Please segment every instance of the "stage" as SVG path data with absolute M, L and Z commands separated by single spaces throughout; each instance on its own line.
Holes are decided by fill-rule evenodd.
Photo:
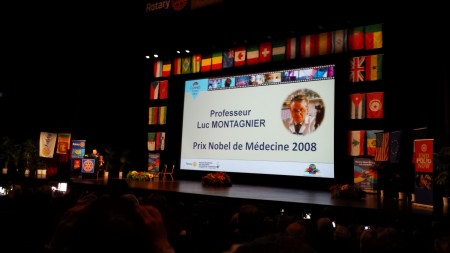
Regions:
M 200 181 L 180 180 L 163 180 L 159 179 L 152 181 L 134 181 L 112 178 L 108 180 L 98 179 L 88 179 L 73 178 L 68 186 L 90 189 L 88 188 L 126 186 L 139 196 L 151 192 L 157 192 L 169 196 L 173 199 L 194 201 L 205 200 L 225 203 L 228 205 L 238 206 L 244 203 L 261 203 L 271 208 L 273 212 L 278 212 L 282 209 L 288 213 L 298 214 L 307 212 L 316 213 L 322 212 L 325 209 L 333 209 L 335 213 L 344 214 L 345 212 L 346 219 L 350 219 L 355 218 L 367 220 L 393 218 L 401 216 L 404 217 L 421 218 L 429 220 L 433 219 L 433 208 L 429 208 L 416 206 L 408 199 L 404 200 L 381 198 L 378 194 L 372 193 L 366 194 L 366 197 L 360 200 L 344 199 L 339 199 L 331 198 L 330 191 L 319 191 L 256 185 L 234 184 L 230 187 L 219 187 L 203 186 Z

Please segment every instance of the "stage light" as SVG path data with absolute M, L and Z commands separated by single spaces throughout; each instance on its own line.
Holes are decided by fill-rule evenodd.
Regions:
M 190 53 L 190 50 L 186 49 L 185 51 L 186 53 Z
M 58 183 L 57 190 L 62 192 L 66 192 L 67 190 L 67 182 L 60 182 L 62 183 Z
M 150 59 L 150 56 L 148 55 L 145 56 L 146 59 Z
M 154 54 L 154 56 L 153 54 L 154 58 L 158 58 L 159 57 L 158 54 Z
M 182 53 L 178 50 L 175 52 L 178 54 Z

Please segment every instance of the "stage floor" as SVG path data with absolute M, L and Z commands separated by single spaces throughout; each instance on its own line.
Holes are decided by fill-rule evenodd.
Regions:
M 391 213 L 402 213 L 424 215 L 428 216 L 433 216 L 433 208 L 413 205 L 409 200 L 385 199 L 380 197 L 374 193 L 368 193 L 365 198 L 360 200 L 339 199 L 331 198 L 330 191 L 321 191 L 254 185 L 234 184 L 230 187 L 213 187 L 203 186 L 200 181 L 180 180 L 163 180 L 159 179 L 152 181 L 132 181 L 121 179 L 110 178 L 109 182 L 116 181 L 126 182 L 131 189 L 137 191 L 153 191 L 164 192 L 172 194 L 186 194 L 200 198 L 210 197 L 213 198 L 224 198 L 238 200 L 242 202 L 259 200 L 266 202 L 277 202 L 277 205 L 287 204 L 291 205 L 302 205 L 322 207 L 330 207 L 370 211 L 381 211 Z M 88 179 L 72 178 L 71 184 L 81 184 L 85 186 L 107 186 L 109 181 L 101 179 Z

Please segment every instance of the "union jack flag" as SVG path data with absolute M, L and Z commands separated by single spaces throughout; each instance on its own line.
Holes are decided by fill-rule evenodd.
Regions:
M 351 60 L 350 79 L 351 82 L 360 82 L 365 80 L 365 73 L 364 75 L 365 67 L 365 56 L 361 56 L 359 57 L 353 57 Z

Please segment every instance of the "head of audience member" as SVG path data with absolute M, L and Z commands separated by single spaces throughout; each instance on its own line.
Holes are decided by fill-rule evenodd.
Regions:
M 98 197 L 92 194 L 89 194 L 80 199 L 77 204 L 68 210 L 61 219 L 49 244 L 49 252 L 63 252 L 67 253 L 78 252 L 170 252 L 174 252 L 167 239 L 165 227 L 160 212 L 155 208 L 151 206 L 145 206 L 139 205 L 137 198 L 129 194 L 121 196 L 104 194 Z
M 299 239 L 305 240 L 307 231 L 305 224 L 301 221 L 297 221 L 292 223 L 287 226 L 286 231 L 287 233 L 298 238 Z
M 240 233 L 253 234 L 257 235 L 257 234 L 261 233 L 262 229 L 263 229 L 264 215 L 262 211 L 258 206 L 251 204 L 244 204 L 239 208 L 238 217 L 238 228 Z

